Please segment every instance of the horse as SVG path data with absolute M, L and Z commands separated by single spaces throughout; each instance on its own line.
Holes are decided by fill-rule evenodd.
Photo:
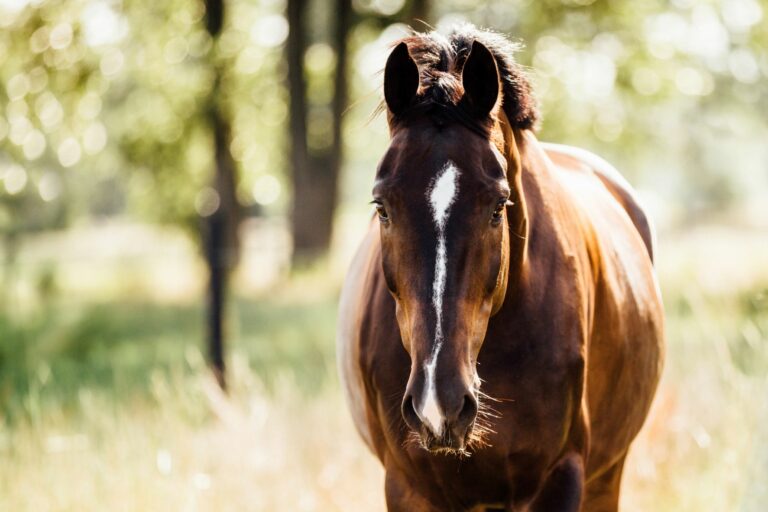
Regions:
M 602 511 L 618 510 L 621 473 L 628 450 L 648 414 L 662 370 L 664 346 L 664 312 L 654 269 L 654 231 L 628 182 L 608 162 L 586 150 L 537 141 L 538 105 L 524 69 L 513 59 L 517 46 L 499 34 L 464 25 L 447 35 L 415 32 L 396 43 L 384 67 L 384 101 L 391 142 L 378 167 L 373 188 L 374 213 L 367 233 L 349 267 L 340 298 L 337 338 L 337 360 L 348 406 L 359 434 L 385 468 L 385 499 L 389 511 Z

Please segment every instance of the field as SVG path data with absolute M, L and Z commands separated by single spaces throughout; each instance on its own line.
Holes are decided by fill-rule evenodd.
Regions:
M 57 263 L 55 272 L 42 265 L 20 269 L 12 292 L 4 295 L 0 326 L 0 511 L 280 510 L 383 510 L 382 470 L 359 441 L 341 400 L 334 363 L 334 325 L 340 272 L 309 271 L 289 279 L 279 275 L 240 288 L 230 310 L 230 394 L 223 396 L 206 370 L 201 346 L 203 318 L 199 282 L 174 281 L 172 270 L 197 269 L 194 254 L 180 241 L 178 251 L 154 256 L 150 264 L 140 259 L 114 259 L 102 269 L 79 266 L 76 258 Z M 662 236 L 658 265 L 668 318 L 668 353 L 663 381 L 649 422 L 633 448 L 624 479 L 623 511 L 705 510 L 757 512 L 768 509 L 768 269 L 768 239 L 762 231 L 710 226 Z M 261 260 L 246 259 L 239 276 L 257 273 Z M 88 289 L 87 275 L 96 271 L 104 289 Z M 32 252 L 22 261 L 37 262 Z

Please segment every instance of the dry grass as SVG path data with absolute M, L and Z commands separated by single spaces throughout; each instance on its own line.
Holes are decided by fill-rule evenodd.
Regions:
M 0 510 L 18 511 L 81 510 L 149 511 L 154 510 L 208 511 L 281 510 L 381 510 L 382 471 L 358 442 L 338 393 L 330 389 L 307 401 L 297 394 L 287 381 L 276 394 L 266 394 L 243 364 L 239 366 L 237 379 L 239 387 L 232 398 L 223 397 L 206 372 L 177 382 L 157 377 L 151 386 L 155 404 L 110 403 L 110 398 L 91 390 L 81 392 L 79 412 L 76 419 L 56 411 L 44 411 L 35 422 L 4 432 L 0 478 Z
M 42 411 L 34 422 L 3 432 L 0 471 L 0 510 L 18 511 L 79 510 L 147 511 L 152 510 L 213 511 L 319 511 L 384 510 L 383 473 L 376 459 L 361 445 L 336 388 L 332 386 L 310 399 L 295 392 L 295 385 L 286 380 L 276 393 L 265 393 L 243 361 L 237 371 L 238 387 L 230 399 L 221 395 L 206 372 L 176 382 L 157 376 L 152 385 L 153 403 L 117 403 L 93 390 L 82 390 L 76 417 L 54 410 Z M 622 509 L 626 511 L 731 510 L 763 510 L 767 472 L 759 466 L 759 446 L 765 463 L 765 431 L 759 440 L 766 417 L 764 396 L 756 383 L 723 386 L 704 369 L 686 385 L 674 385 L 668 375 L 661 389 L 652 419 L 635 445 L 626 469 Z

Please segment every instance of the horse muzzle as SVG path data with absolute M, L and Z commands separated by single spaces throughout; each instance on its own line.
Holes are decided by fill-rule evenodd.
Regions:
M 474 391 L 465 386 L 457 386 L 457 388 L 448 392 L 441 390 L 427 390 L 418 402 L 414 398 L 414 393 L 407 392 L 401 406 L 403 418 L 410 429 L 418 435 L 421 446 L 432 452 L 462 452 L 466 451 L 475 423 L 478 411 L 478 401 Z

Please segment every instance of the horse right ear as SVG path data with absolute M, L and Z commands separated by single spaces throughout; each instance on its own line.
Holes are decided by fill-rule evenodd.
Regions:
M 482 118 L 488 116 L 492 111 L 497 103 L 500 90 L 498 67 L 495 58 L 489 49 L 478 41 L 474 41 L 470 52 L 464 65 L 462 76 L 462 80 L 465 91 L 463 99 L 474 113 Z
M 419 84 L 419 74 L 417 65 L 410 55 L 406 43 L 402 42 L 397 45 L 388 58 L 385 68 L 384 79 L 384 95 L 387 106 L 394 115 L 399 115 L 407 108 L 416 94 Z

